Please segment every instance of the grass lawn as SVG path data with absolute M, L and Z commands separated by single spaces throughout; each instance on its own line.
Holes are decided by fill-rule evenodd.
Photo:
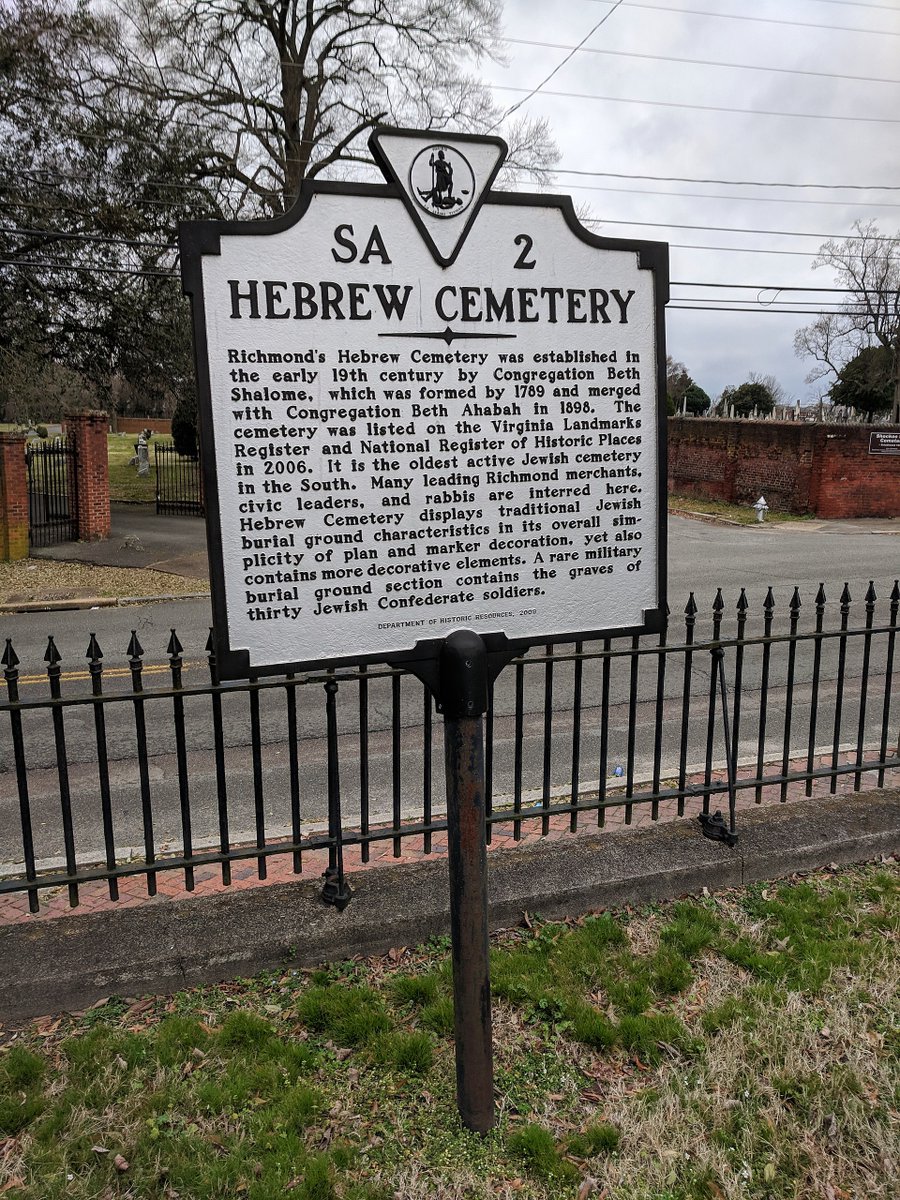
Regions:
M 153 457 L 153 445 L 159 440 L 170 441 L 168 437 L 151 437 L 149 444 L 150 450 L 150 469 L 147 475 L 139 477 L 135 466 L 129 466 L 129 461 L 135 454 L 135 445 L 138 435 L 108 434 L 108 441 L 110 496 L 113 501 L 136 501 L 150 503 L 155 503 L 156 495 L 156 475 Z
M 291 969 L 219 987 L 189 990 L 169 999 L 107 999 L 82 1015 L 43 1020 L 4 1044 L 0 1053 L 0 1194 L 25 1200 L 208 1200 L 337 1200 L 520 1198 L 524 1200 L 713 1200 L 747 1198 L 874 1200 L 896 1196 L 900 1096 L 897 946 L 900 872 L 894 862 L 633 911 L 627 910 L 562 924 L 539 921 L 496 940 L 493 949 L 498 1126 L 485 1140 L 461 1130 L 455 1111 L 449 963 L 444 943 L 313 971 Z
M 741 505 L 705 499 L 700 497 L 670 494 L 668 498 L 669 511 L 677 512 L 686 511 L 714 516 L 745 525 L 757 524 L 757 513 L 751 505 Z M 765 516 L 766 523 L 779 523 L 812 520 L 813 514 L 800 515 L 786 512 L 781 512 L 770 509 Z

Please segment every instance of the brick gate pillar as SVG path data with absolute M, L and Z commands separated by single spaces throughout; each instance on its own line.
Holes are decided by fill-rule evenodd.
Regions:
M 105 412 L 86 411 L 67 414 L 64 420 L 75 450 L 77 469 L 78 537 L 82 541 L 102 540 L 110 536 L 110 501 L 107 434 L 109 417 Z
M 29 550 L 29 503 L 25 452 L 26 436 L 9 432 L 0 432 L 0 561 L 11 561 L 28 557 Z

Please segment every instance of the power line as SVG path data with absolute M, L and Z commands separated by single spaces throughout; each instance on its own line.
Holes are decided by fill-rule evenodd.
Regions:
M 845 313 L 838 310 L 832 312 L 820 309 L 789 309 L 765 307 L 747 308 L 737 308 L 713 304 L 695 305 L 679 303 L 671 303 L 666 306 L 668 311 L 674 309 L 684 311 L 698 312 L 709 311 L 733 313 L 758 314 L 796 315 L 809 316 L 832 315 L 867 316 L 864 312 Z
M 763 229 L 746 229 L 735 227 L 721 227 L 706 225 L 677 224 L 666 222 L 654 222 L 587 218 L 581 223 L 595 225 L 629 225 L 640 227 L 683 229 L 699 231 L 722 232 L 763 235 L 801 237 L 830 240 L 847 238 L 853 240 L 852 235 L 818 233 L 810 232 Z M 895 242 L 897 237 L 874 235 L 868 240 L 880 242 Z
M 627 0 L 627 7 L 658 11 L 676 15 L 695 15 L 768 24 L 780 25 L 881 36 L 900 36 L 900 32 L 885 30 L 871 30 L 822 24 L 817 22 L 804 22 L 778 18 L 758 17 L 704 10 L 697 10 L 659 5 L 643 2 L 643 0 Z M 850 5 L 850 7 L 863 7 L 863 5 Z M 824 0 L 824 2 L 836 2 L 836 0 Z M 606 4 L 609 0 L 599 0 Z
M 696 250 L 748 254 L 763 254 L 814 258 L 818 257 L 818 251 L 797 251 L 751 247 L 698 246 L 691 244 L 680 244 L 668 242 L 670 249 Z
M 900 208 L 900 203 L 885 201 L 862 201 L 853 199 L 837 200 L 794 199 L 781 197 L 743 196 L 722 194 L 664 191 L 659 189 L 619 188 L 605 186 L 567 183 L 569 190 L 582 190 L 623 194 L 634 194 L 669 197 L 675 199 L 686 198 L 706 200 L 726 200 L 742 202 L 765 202 L 786 205 L 807 205 L 830 206 L 845 208 L 855 206 L 869 207 L 878 209 L 891 208 Z
M 841 121 L 856 123 L 881 123 L 900 124 L 900 118 L 872 117 L 863 117 L 838 114 L 808 113 L 794 113 L 777 110 L 743 109 L 722 106 L 693 104 L 681 102 L 628 98 L 553 90 L 543 91 L 541 95 L 561 98 L 684 109 L 708 112 L 718 112 L 742 115 Z M 494 91 L 526 92 L 529 90 L 511 85 L 494 84 Z M 529 99 L 527 94 L 521 103 Z
M 835 287 L 808 287 L 800 285 L 766 285 L 735 283 L 702 282 L 671 280 L 672 286 L 755 290 L 755 291 L 836 293 L 848 295 L 854 295 L 859 289 L 854 289 Z M 894 289 L 873 289 L 864 289 L 868 294 L 887 295 L 894 295 Z
M 40 168 L 37 170 L 22 172 L 23 176 L 39 184 L 42 182 L 39 176 L 49 176 L 71 182 L 77 182 L 85 180 L 96 180 L 97 176 L 87 172 L 73 173 L 66 173 L 52 170 L 48 168 Z M 182 190 L 191 191 L 204 196 L 209 196 L 209 192 L 203 185 L 153 179 L 142 179 L 137 181 L 138 186 L 152 186 Z M 126 185 L 119 183 L 123 189 Z M 99 139 L 102 135 L 96 135 Z
M 108 267 L 104 266 L 87 266 L 28 260 L 23 261 L 12 259 L 0 258 L 0 265 L 24 268 L 46 269 L 93 274 L 110 274 L 145 277 L 179 278 L 179 273 L 175 271 L 154 271 Z
M 862 76 L 791 68 L 696 59 L 676 56 L 662 55 L 581 46 L 576 48 L 582 53 L 676 63 L 687 65 L 716 67 L 739 70 L 760 71 L 773 73 L 894 85 L 900 83 L 900 79 Z M 573 48 L 567 45 L 536 40 L 512 38 L 507 37 L 503 41 L 512 44 L 551 49 L 567 50 Z
M 900 191 L 900 185 L 873 185 L 805 183 L 746 180 L 737 180 L 690 177 L 676 177 L 629 173 L 596 171 L 561 167 L 554 167 L 554 173 L 570 174 L 582 176 L 657 181 L 733 186 L 841 190 L 875 190 Z
M 40 237 L 47 236 L 54 240 L 61 240 L 108 244 L 112 245 L 148 249 L 178 249 L 176 244 L 157 242 L 149 242 L 126 239 L 118 239 L 102 235 L 80 234 L 46 229 L 20 228 L 0 226 L 0 233 L 21 236 L 35 236 Z
M 507 118 L 531 98 L 543 89 L 545 84 L 551 80 L 574 55 L 577 51 L 581 50 L 589 39 L 613 14 L 624 0 L 614 0 L 612 7 L 591 29 L 577 45 L 570 48 L 569 52 L 531 92 L 506 110 L 496 123 L 491 128 L 491 132 L 501 122 Z

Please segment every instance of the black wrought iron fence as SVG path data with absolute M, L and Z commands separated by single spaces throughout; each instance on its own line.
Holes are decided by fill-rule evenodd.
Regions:
M 158 514 L 204 516 L 201 472 L 199 458 L 182 455 L 176 449 L 174 443 L 157 441 L 153 445 L 156 476 L 156 509 Z
M 210 642 L 204 658 L 187 660 L 174 630 L 163 661 L 150 662 L 134 633 L 122 663 L 110 668 L 94 635 L 87 646 L 87 670 L 65 670 L 56 640 L 50 637 L 41 673 L 25 673 L 10 639 L 1 658 L 8 697 L 0 706 L 0 895 L 25 893 L 33 913 L 42 889 L 66 889 L 74 906 L 84 885 L 103 880 L 113 901 L 125 879 L 154 895 L 163 877 L 192 891 L 199 873 L 215 871 L 227 886 L 235 870 L 265 879 L 273 862 L 293 874 L 326 866 L 325 898 L 343 898 L 348 855 L 359 865 L 388 852 L 395 858 L 441 852 L 445 827 L 440 740 L 431 698 L 417 679 L 398 670 L 369 668 L 221 684 Z M 857 619 L 847 586 L 835 605 L 820 587 L 810 615 L 803 614 L 798 590 L 780 612 L 771 591 L 754 610 L 743 591 L 727 612 L 721 590 L 703 614 L 692 596 L 659 636 L 552 647 L 514 660 L 492 687 L 487 722 L 488 841 L 564 836 L 589 828 L 707 814 L 730 797 L 738 807 L 890 783 L 900 777 L 896 651 L 900 590 L 896 581 L 882 602 L 870 584 Z
M 66 436 L 58 436 L 50 439 L 29 441 L 26 448 L 29 515 L 29 540 L 32 547 L 41 547 L 78 539 L 77 462 L 74 445 Z

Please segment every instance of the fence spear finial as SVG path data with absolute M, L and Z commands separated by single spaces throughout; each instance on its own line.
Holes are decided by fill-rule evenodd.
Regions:
M 143 656 L 144 652 L 138 638 L 135 630 L 132 630 L 128 647 L 126 652 L 130 659 L 137 660 Z
M 14 649 L 11 638 L 7 637 L 5 640 L 5 648 L 0 663 L 5 668 L 9 671 L 13 671 L 18 665 L 20 661 Z
M 44 658 L 45 662 L 52 666 L 57 664 L 62 660 L 62 656 L 55 644 L 54 635 L 48 636 L 48 643 Z
M 95 633 L 91 633 L 88 648 L 85 657 L 92 662 L 99 662 L 103 657 L 102 651 L 97 641 Z
M 170 657 L 176 657 L 182 653 L 183 648 L 177 636 L 175 629 L 171 628 L 171 633 L 166 652 Z

